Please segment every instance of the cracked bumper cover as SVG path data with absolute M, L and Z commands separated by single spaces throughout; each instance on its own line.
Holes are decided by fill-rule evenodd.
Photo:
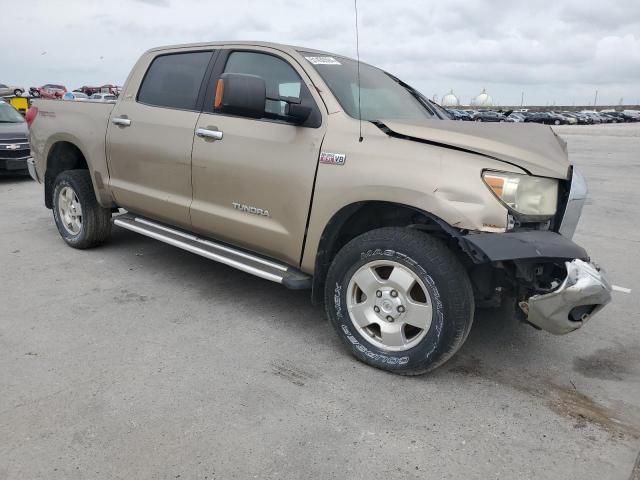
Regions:
M 531 296 L 526 302 L 521 302 L 520 306 L 527 315 L 527 320 L 536 326 L 551 333 L 560 335 L 568 333 L 579 328 L 611 300 L 611 287 L 604 275 L 594 264 L 577 259 L 566 263 L 567 275 L 564 281 L 555 291 L 545 294 Z
M 611 287 L 603 273 L 597 266 L 590 262 L 586 251 L 571 240 L 557 233 L 549 231 L 530 231 L 498 234 L 470 234 L 463 237 L 463 247 L 476 263 L 497 262 L 509 260 L 531 260 L 542 263 L 564 261 L 567 273 L 566 277 L 556 289 L 548 293 L 532 295 L 525 301 L 520 303 L 520 307 L 527 316 L 527 321 L 540 328 L 554 334 L 565 334 L 579 328 L 611 300 Z

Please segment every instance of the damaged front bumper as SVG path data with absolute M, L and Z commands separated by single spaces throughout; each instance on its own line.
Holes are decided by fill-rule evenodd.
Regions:
M 535 283 L 516 276 L 513 281 L 517 287 L 523 291 L 529 291 L 518 304 L 526 317 L 526 321 L 539 328 L 555 334 L 565 334 L 579 328 L 611 300 L 611 286 L 600 269 L 590 261 L 586 251 L 567 237 L 551 231 L 522 231 L 501 234 L 481 233 L 469 234 L 459 238 L 462 247 L 476 264 L 490 264 L 497 268 L 507 263 L 540 266 L 551 264 L 564 266 L 566 270 L 566 278 L 558 277 L 544 293 L 536 293 Z
M 577 259 L 565 263 L 567 276 L 557 289 L 549 293 L 530 296 L 527 301 L 520 302 L 519 306 L 527 316 L 527 321 L 540 328 L 554 334 L 566 334 L 579 328 L 611 300 L 611 287 L 604 275 L 594 264 Z

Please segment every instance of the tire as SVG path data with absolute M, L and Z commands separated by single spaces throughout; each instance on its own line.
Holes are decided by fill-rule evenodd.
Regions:
M 560 121 L 559 120 L 555 120 L 554 123 L 556 125 L 560 125 Z
M 483 122 L 483 120 L 479 118 L 474 121 L 478 122 Z
M 23 90 L 21 89 L 15 89 L 14 91 L 14 95 L 17 96 L 21 96 L 23 92 Z
M 52 209 L 57 228 L 64 241 L 73 248 L 82 249 L 90 248 L 100 245 L 108 239 L 111 231 L 111 210 L 103 207 L 98 204 L 94 191 L 90 175 L 87 170 L 69 170 L 59 174 L 54 182 Z
M 465 341 L 473 323 L 474 303 L 472 288 L 467 273 L 455 255 L 438 239 L 413 229 L 391 227 L 372 230 L 353 239 L 338 252 L 329 269 L 325 285 L 325 309 L 334 329 L 356 358 L 374 367 L 404 375 L 417 375 L 433 370 L 451 358 Z

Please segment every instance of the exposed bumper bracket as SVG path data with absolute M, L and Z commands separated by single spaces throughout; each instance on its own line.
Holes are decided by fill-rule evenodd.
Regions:
M 525 302 L 520 302 L 520 307 L 527 316 L 527 321 L 540 328 L 554 334 L 565 334 L 579 328 L 596 313 L 602 309 L 611 299 L 611 287 L 601 271 L 594 264 L 577 259 L 565 263 L 567 271 L 567 276 L 560 286 L 555 291 L 546 294 L 534 295 Z

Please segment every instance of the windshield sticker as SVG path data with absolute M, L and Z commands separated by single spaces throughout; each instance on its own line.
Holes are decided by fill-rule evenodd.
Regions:
M 305 57 L 311 64 L 316 65 L 340 65 L 342 64 L 335 59 L 335 58 L 327 56 L 313 56 L 311 57 Z

